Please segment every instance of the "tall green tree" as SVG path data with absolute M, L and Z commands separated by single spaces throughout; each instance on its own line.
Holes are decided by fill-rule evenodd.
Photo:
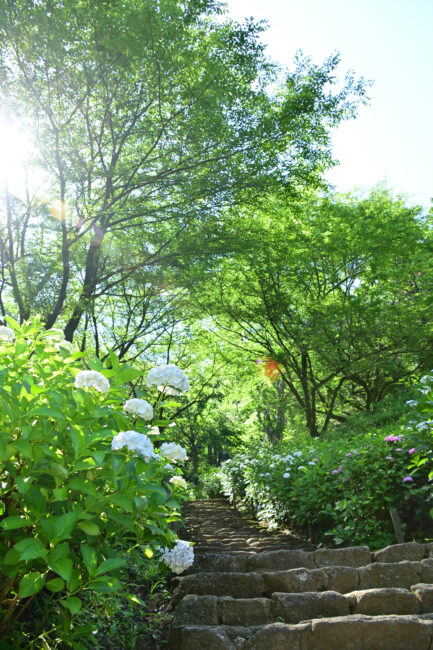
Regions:
M 378 189 L 365 199 L 331 196 L 319 198 L 311 194 L 301 201 L 285 200 L 281 195 L 268 197 L 254 208 L 233 212 L 218 237 L 226 243 L 207 272 L 199 266 L 201 282 L 197 280 L 195 298 L 201 309 L 207 311 L 232 343 L 258 357 L 267 356 L 283 367 L 281 378 L 304 413 L 307 428 L 313 438 L 325 430 L 333 420 L 342 421 L 355 409 L 369 409 L 393 387 L 419 369 L 431 367 L 432 331 L 431 302 L 433 275 L 430 232 L 423 221 L 420 209 L 407 207 L 401 199 L 394 200 L 387 191 Z
M 221 6 L 212 0 L 113 0 L 107 1 L 5 0 L 0 7 L 0 79 L 3 107 L 34 132 L 39 152 L 38 166 L 48 172 L 44 202 L 28 192 L 17 199 L 5 189 L 0 241 L 3 284 L 0 307 L 17 315 L 21 321 L 40 311 L 48 328 L 60 319 L 68 339 L 87 322 L 104 322 L 120 302 L 120 317 L 129 309 L 124 299 L 147 275 L 146 291 L 156 284 L 154 278 L 175 260 L 174 245 L 183 238 L 196 250 L 202 224 L 219 218 L 220 206 L 238 201 L 241 193 L 254 194 L 279 182 L 294 189 L 320 180 L 323 169 L 330 164 L 330 129 L 352 113 L 366 87 L 350 77 L 339 91 L 332 91 L 337 57 L 332 57 L 321 67 L 300 59 L 294 71 L 283 74 L 267 60 L 259 37 L 263 27 L 250 20 L 242 25 L 221 17 Z M 132 330 L 143 336 L 140 315 Z M 129 345 L 128 337 L 120 345 Z

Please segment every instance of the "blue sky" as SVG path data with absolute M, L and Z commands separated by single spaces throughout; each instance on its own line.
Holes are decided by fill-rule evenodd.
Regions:
M 226 0 L 231 16 L 240 20 L 248 16 L 268 20 L 269 26 L 262 39 L 268 44 L 267 52 L 273 59 L 291 67 L 296 50 L 300 49 L 318 63 L 337 50 L 341 53 L 340 73 L 342 78 L 349 69 L 374 82 L 368 93 L 370 100 L 369 106 L 361 108 L 358 118 L 340 126 L 334 137 L 334 155 L 342 164 L 328 174 L 328 179 L 341 191 L 370 187 L 383 180 L 394 192 L 406 194 L 410 201 L 429 207 L 433 191 L 433 0 Z

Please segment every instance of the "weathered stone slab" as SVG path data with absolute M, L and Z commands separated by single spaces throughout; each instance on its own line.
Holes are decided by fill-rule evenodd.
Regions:
M 350 614 L 350 601 L 342 595 L 333 591 L 318 592 L 292 593 L 288 594 L 284 593 L 274 593 L 272 599 L 273 614 L 275 618 L 280 617 L 287 623 L 298 623 L 303 620 L 312 619 L 321 616 L 342 616 Z
M 316 589 L 321 590 L 330 590 L 342 593 L 346 593 L 358 589 L 358 569 L 351 567 L 338 567 L 326 567 L 319 569 L 312 570 L 310 575 L 312 580 L 316 585 Z
M 433 628 L 433 623 L 407 616 L 402 617 L 392 616 L 371 617 L 356 615 L 347 617 L 328 619 L 313 620 L 310 633 L 302 633 L 302 650 L 383 650 L 429 650 Z
M 221 622 L 225 625 L 262 625 L 272 622 L 271 603 L 270 599 L 260 598 L 240 599 L 224 598 L 220 598 L 218 605 L 218 609 Z
M 265 589 L 263 575 L 254 573 L 231 573 L 203 573 L 186 576 L 180 579 L 179 584 L 174 594 L 175 599 L 189 593 L 202 595 L 231 596 L 235 598 L 249 597 L 248 598 L 263 596 Z
M 370 563 L 371 557 L 370 549 L 366 546 L 359 546 L 357 547 L 349 547 L 337 549 L 319 549 L 314 552 L 314 556 L 316 567 L 335 566 L 362 567 Z
M 238 557 L 232 554 L 223 552 L 217 553 L 213 552 L 203 553 L 196 553 L 194 563 L 188 573 L 195 573 L 200 571 L 211 572 L 240 572 L 245 570 L 245 560 L 242 556 Z
M 170 650 L 237 650 L 224 628 L 218 627 L 185 626 L 180 628 L 172 628 L 170 635 L 169 644 Z
M 433 613 L 433 584 L 419 583 L 410 587 L 413 592 L 418 599 L 420 604 L 420 611 L 422 614 L 427 613 Z
M 381 588 L 390 587 L 400 587 L 407 588 L 419 580 L 420 563 L 404 561 L 404 562 L 391 564 L 387 563 L 374 563 L 358 569 L 359 581 L 359 589 Z
M 371 589 L 356 591 L 347 594 L 347 598 L 353 603 L 354 613 L 374 616 L 379 615 L 396 614 L 406 615 L 419 613 L 419 601 L 415 594 L 403 588 L 383 588 L 381 589 Z
M 262 575 L 264 582 L 265 594 L 272 594 L 275 592 L 293 592 L 295 593 L 307 591 L 316 591 L 317 589 L 315 578 L 312 575 L 313 571 L 301 568 L 302 569 L 294 569 L 286 571 L 274 572 L 263 572 Z
M 421 561 L 426 555 L 426 550 L 425 545 L 412 542 L 393 545 L 391 545 L 377 551 L 373 555 L 373 561 L 377 562 L 386 563 L 406 561 Z
M 300 636 L 303 632 L 304 626 L 297 626 L 295 627 L 279 623 L 275 623 L 266 626 L 252 636 L 250 640 L 245 643 L 241 650 L 301 650 L 300 641 Z
M 429 558 L 421 561 L 420 581 L 424 583 L 433 583 L 433 558 Z
M 276 551 L 265 551 L 252 557 L 247 560 L 247 569 L 256 571 L 265 570 L 281 571 L 296 568 L 314 568 L 314 559 L 313 554 L 300 550 L 278 550 Z
M 204 595 L 186 595 L 176 607 L 175 614 L 174 626 L 187 625 L 218 625 L 219 621 L 217 608 L 218 600 L 216 596 Z

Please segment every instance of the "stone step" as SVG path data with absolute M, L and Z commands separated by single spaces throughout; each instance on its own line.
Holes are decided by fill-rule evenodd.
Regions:
M 209 595 L 186 595 L 176 607 L 174 626 L 191 625 L 223 625 L 238 626 L 242 625 L 257 626 L 277 621 L 293 624 L 309 619 L 320 617 L 334 617 L 358 614 L 373 616 L 394 614 L 405 615 L 433 614 L 433 584 L 415 584 L 408 589 L 390 588 L 359 590 L 344 594 L 334 591 L 291 593 L 274 593 L 271 598 L 244 598 L 220 597 Z
M 263 551 L 259 553 L 254 549 L 240 550 L 225 549 L 221 551 L 219 547 L 214 549 L 203 547 L 195 548 L 195 561 L 188 574 L 199 571 L 242 572 L 253 571 L 257 572 L 270 571 L 278 571 L 301 567 L 310 569 L 328 566 L 344 566 L 359 567 L 370 563 L 379 564 L 386 564 L 391 563 L 391 557 L 398 557 L 400 561 L 409 561 L 410 556 L 419 561 L 423 558 L 428 559 L 433 556 L 433 550 L 432 545 L 413 545 L 418 548 L 411 548 L 411 553 L 404 552 L 397 545 L 383 550 L 370 555 L 368 547 L 358 547 L 339 549 L 322 549 L 312 552 L 299 549 L 289 549 L 285 548 L 277 551 Z M 400 555 L 395 556 L 398 550 Z
M 173 582 L 176 603 L 187 594 L 227 596 L 238 598 L 246 598 L 267 597 L 275 592 L 294 593 L 317 591 L 336 591 L 340 593 L 348 593 L 352 591 L 379 588 L 407 588 L 417 583 L 433 584 L 433 557 L 414 562 L 406 561 L 395 563 L 386 563 L 376 562 L 361 567 L 341 566 L 325 566 L 313 569 L 297 568 L 281 571 L 219 572 L 221 571 L 195 573 L 175 578 Z
M 210 571 L 278 571 L 301 567 L 312 569 L 327 566 L 344 566 L 357 567 L 364 566 L 370 563 L 391 563 L 405 561 L 419 561 L 433 556 L 433 544 L 422 544 L 411 543 L 390 546 L 371 554 L 367 546 L 333 549 L 320 549 L 312 551 L 284 546 L 279 549 L 269 550 L 262 550 L 258 554 L 256 548 L 253 549 L 244 545 L 236 549 L 237 554 L 230 557 L 234 549 L 221 545 L 209 546 L 201 545 L 195 547 L 196 555 L 196 560 L 193 566 L 193 571 L 205 570 Z M 217 569 L 209 568 L 215 565 L 219 567 Z M 216 558 L 217 553 L 221 555 L 220 559 Z
M 430 650 L 433 643 L 433 620 L 427 616 L 414 616 L 410 615 L 398 616 L 391 615 L 374 617 L 355 614 L 342 617 L 313 619 L 295 625 L 275 623 L 259 627 L 232 626 L 185 626 L 172 628 L 170 640 L 170 650 Z

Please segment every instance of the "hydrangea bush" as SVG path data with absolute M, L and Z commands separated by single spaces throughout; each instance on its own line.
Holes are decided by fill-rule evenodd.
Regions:
M 79 638 L 80 630 L 73 629 L 72 618 L 79 612 L 88 592 L 109 593 L 121 589 L 120 570 L 125 564 L 128 549 L 137 545 L 148 558 L 163 547 L 162 560 L 177 541 L 169 525 L 178 518 L 185 485 L 177 467 L 167 465 L 167 457 L 176 464 L 186 459 L 185 450 L 169 442 L 163 443 L 170 453 L 160 454 L 157 447 L 164 438 L 157 428 L 170 422 L 152 422 L 153 407 L 140 397 L 125 401 L 123 384 L 139 377 L 142 372 L 121 364 L 113 354 L 110 358 L 111 369 L 104 368 L 98 358 L 88 363 L 89 369 L 83 369 L 83 355 L 70 344 L 64 345 L 58 333 L 46 332 L 38 322 L 20 326 L 12 319 L 7 319 L 9 327 L 0 327 L 0 603 L 0 637 L 6 636 L 34 598 L 46 599 L 47 607 L 62 613 L 64 641 Z M 164 406 L 164 391 L 158 395 L 157 405 Z M 170 385 L 159 372 L 163 388 Z
M 397 507 L 407 539 L 415 538 L 421 541 L 432 537 L 433 488 L 433 373 L 424 377 L 419 388 L 419 400 L 409 400 L 407 421 L 392 434 L 387 435 L 380 431 L 359 435 L 354 439 L 327 440 L 310 442 L 298 449 L 292 447 L 276 452 L 269 448 L 257 453 L 238 455 L 222 464 L 220 471 L 221 484 L 225 494 L 234 504 L 240 500 L 252 505 L 254 514 L 272 527 L 286 526 L 309 533 L 316 542 L 340 544 L 366 544 L 378 548 L 396 541 L 389 512 L 390 507 Z

